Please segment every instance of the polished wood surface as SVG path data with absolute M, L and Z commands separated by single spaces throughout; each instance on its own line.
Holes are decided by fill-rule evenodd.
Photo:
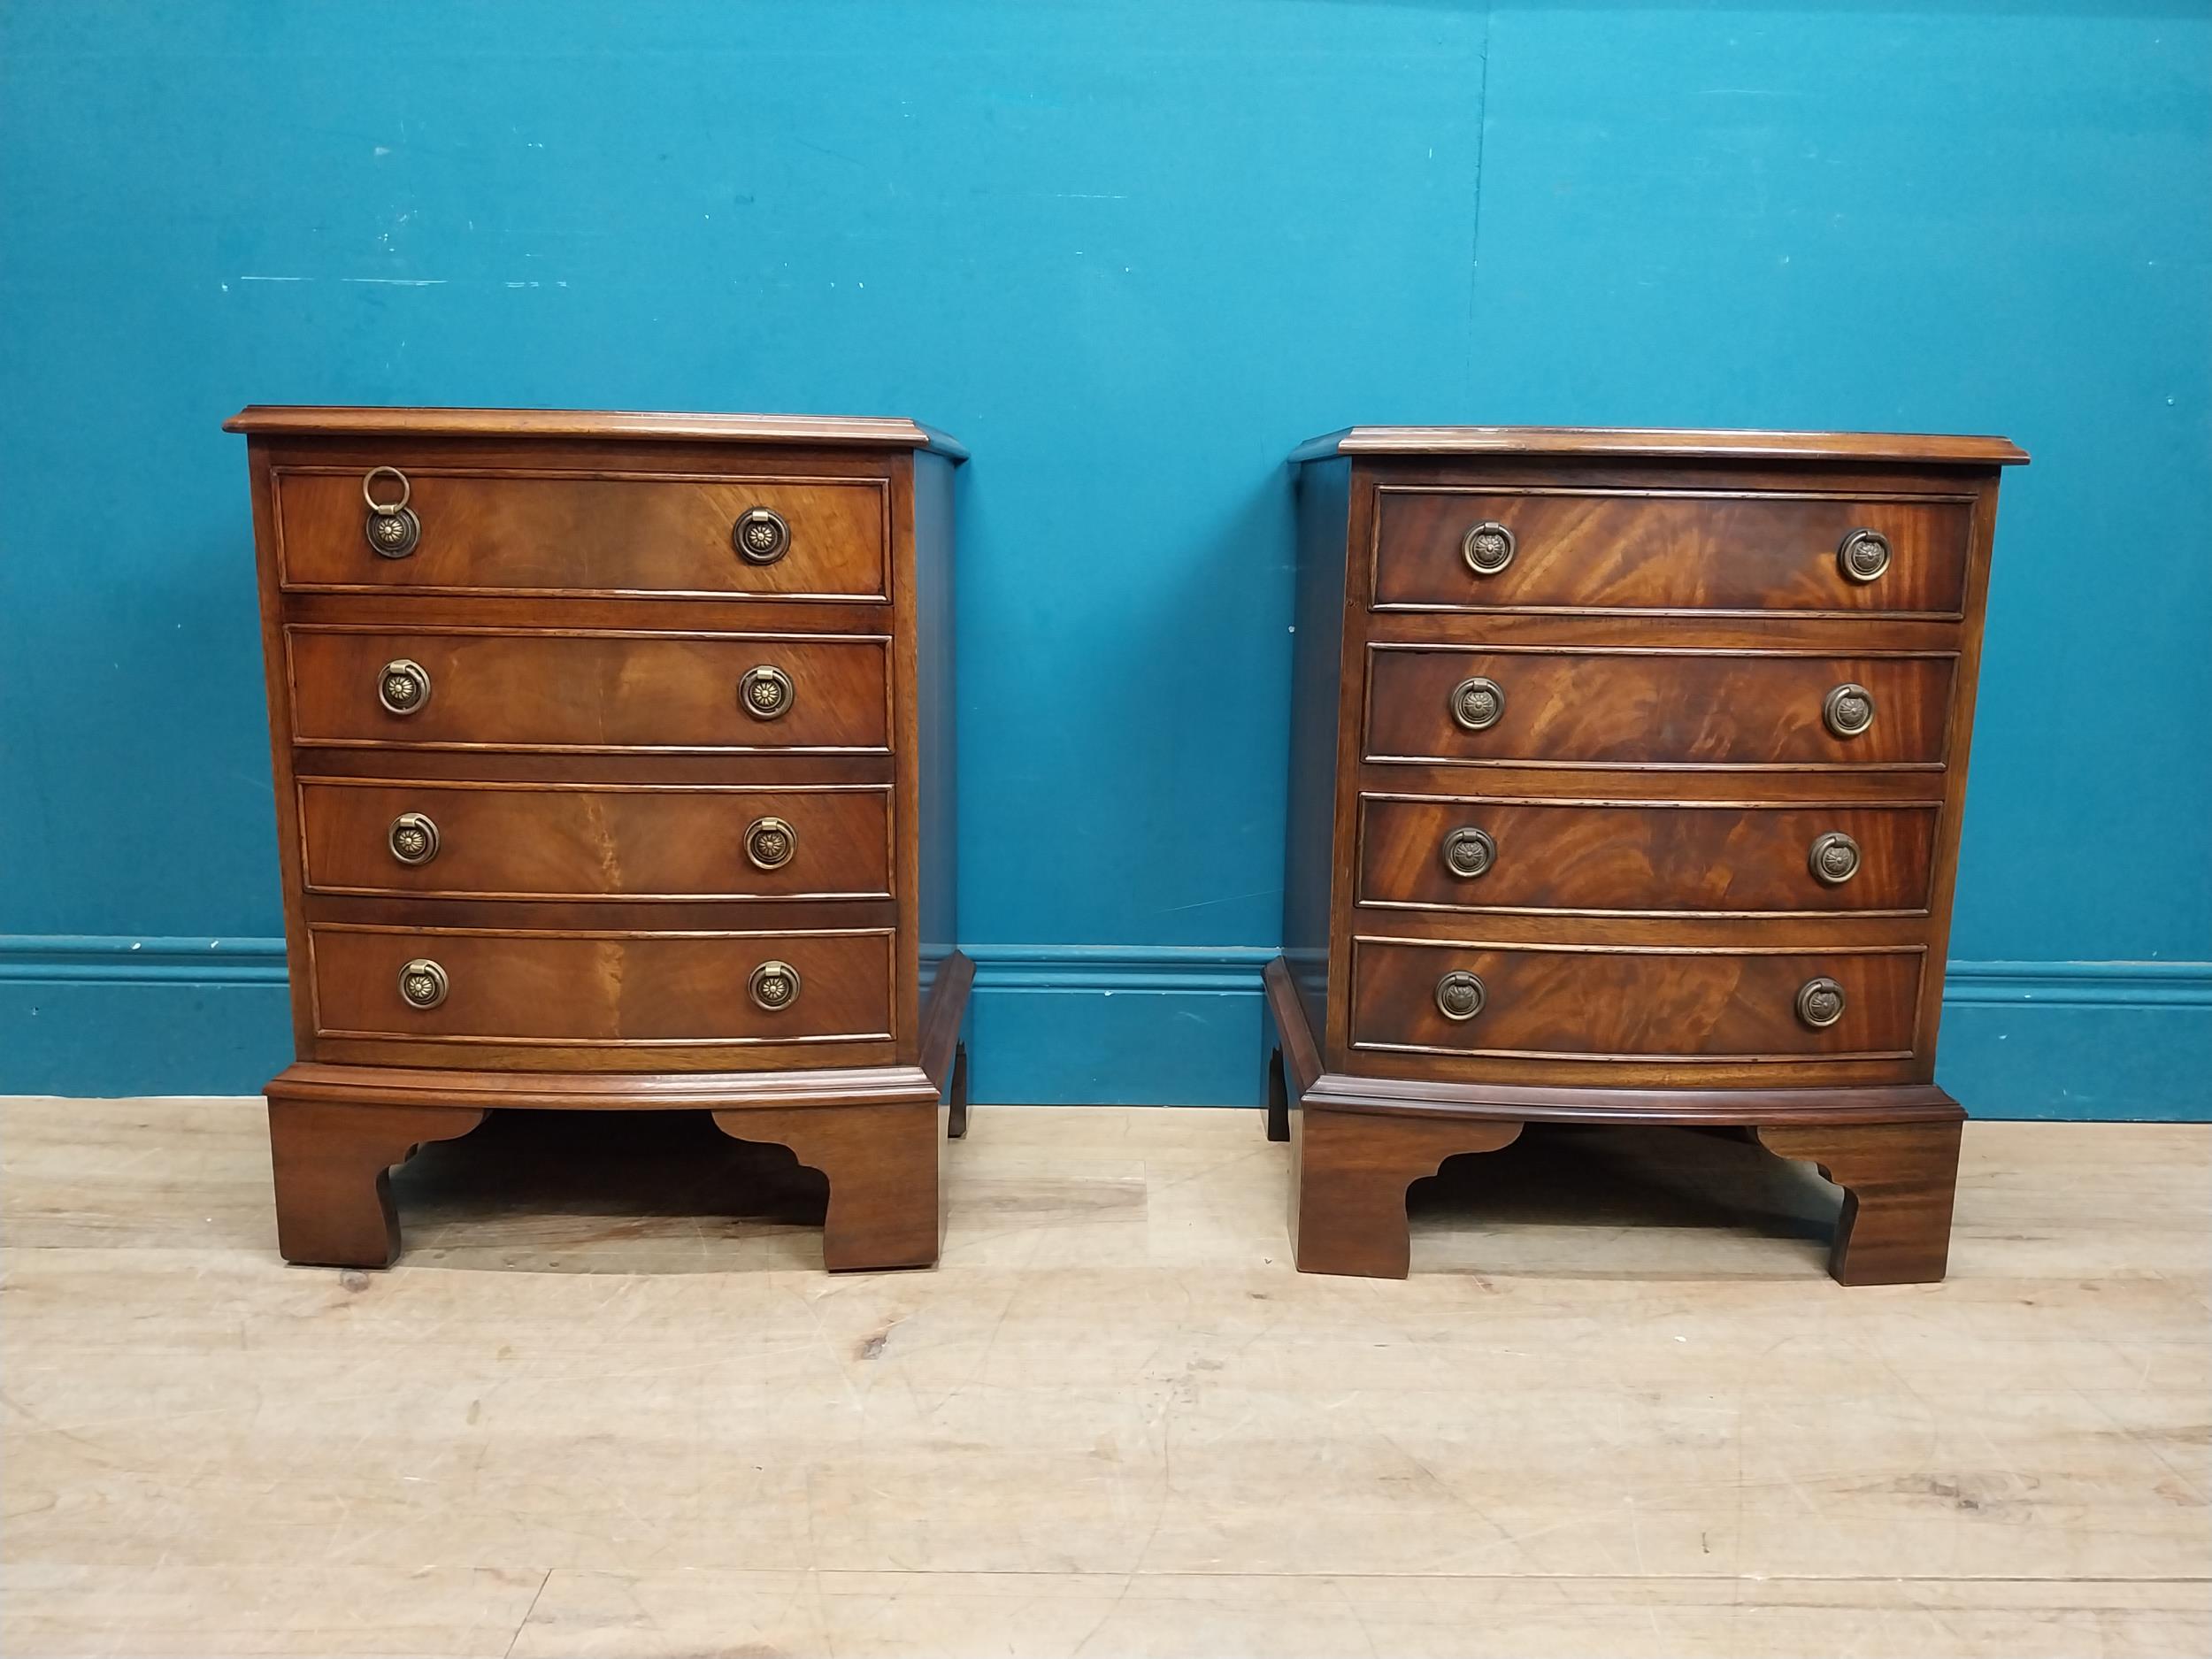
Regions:
M 1694 652 L 1432 649 L 1377 645 L 1369 672 L 1366 753 L 1369 758 L 1649 767 L 1941 767 L 1955 660 L 1948 656 L 1870 657 Z M 1467 731 L 1454 721 L 1449 703 L 1455 686 L 1472 676 L 1490 679 L 1504 692 L 1503 715 L 1485 731 Z M 1872 726 L 1856 737 L 1838 738 L 1823 723 L 1824 699 L 1845 683 L 1863 686 L 1874 697 Z
M 273 1185 L 277 1194 L 278 1248 L 288 1263 L 387 1265 L 399 1252 L 400 1234 L 388 1170 L 403 1162 L 426 1142 L 454 1139 L 475 1130 L 484 1118 L 482 1110 L 419 1105 L 368 1108 L 292 1101 L 273 1086 L 268 1098 L 268 1122 Z
M 574 1111 L 686 1105 L 805 1149 L 834 1190 L 826 1256 L 837 1267 L 920 1264 L 934 1257 L 935 1139 L 911 1127 L 949 1092 L 964 1128 L 966 972 L 953 925 L 950 469 L 960 449 L 910 421 L 542 411 L 251 408 L 229 424 L 249 436 L 297 1062 L 269 1090 L 288 1148 L 276 1181 L 283 1238 L 317 1260 L 380 1265 L 397 1246 L 380 1191 L 397 1123 L 520 1102 Z M 371 547 L 365 482 L 380 503 L 405 499 L 419 536 L 390 558 Z M 759 563 L 742 555 L 733 532 L 754 508 L 778 515 L 788 541 Z M 796 972 L 800 994 L 786 1005 L 756 997 L 756 972 L 774 962 Z M 443 999 L 402 995 L 402 966 L 421 960 L 444 976 Z
M 1978 1122 L 1966 1125 L 1947 1283 L 1844 1293 L 1816 1279 L 1841 1195 L 1809 1164 L 1722 1136 L 1659 1127 L 1546 1128 L 1412 1184 L 1411 1279 L 1385 1285 L 1294 1272 L 1281 1227 L 1290 1157 L 1236 1110 L 977 1107 L 972 1141 L 945 1164 L 940 1270 L 825 1279 L 819 1267 L 825 1183 L 783 1150 L 719 1135 L 702 1115 L 496 1114 L 472 1135 L 429 1144 L 392 1175 L 410 1248 L 388 1274 L 288 1269 L 275 1253 L 264 1117 L 253 1101 L 0 1101 L 0 1279 L 9 1409 L 0 1420 L 0 1651 L 46 1659 L 356 1653 L 454 1659 L 730 1654 L 1335 1658 L 1346 1655 L 1769 1659 L 1777 1655 L 1973 1659 L 2193 1658 L 2212 1647 L 2205 1560 L 2212 1529 L 2212 1125 Z
M 1813 913 L 1924 914 L 1928 907 L 1939 805 L 1552 802 L 1475 796 L 1445 798 L 1370 795 L 1360 797 L 1358 902 L 1363 906 L 1632 915 L 1682 913 L 1724 917 Z M 1847 835 L 1858 848 L 1859 864 L 1848 879 L 1832 885 L 1814 874 L 1810 854 L 1822 836 Z M 1446 859 L 1450 837 L 1470 830 L 1488 836 L 1496 851 L 1475 877 L 1459 873 Z
M 1641 1121 L 1790 1127 L 1900 1132 L 1836 1144 L 1865 1217 L 1831 1266 L 1853 1282 L 1939 1274 L 1959 1107 L 1932 1082 L 2001 466 L 2026 458 L 2004 440 L 1825 434 L 1360 427 L 1300 450 L 1300 607 L 1290 698 L 1293 771 L 1281 980 L 1269 984 L 1279 1042 L 1311 1048 L 1266 1114 L 1271 1135 L 1302 1133 L 1300 1188 L 1356 1217 L 1327 1259 L 1397 1263 L 1403 1216 L 1381 1189 L 1455 1136 L 1491 1143 L 1501 1123 Z M 1863 584 L 1839 568 L 1839 546 L 1860 528 L 1887 538 L 1889 566 Z M 1511 558 L 1486 575 L 1470 568 L 1464 538 L 1486 522 L 1512 532 Z M 1446 1018 L 1438 981 L 1451 971 L 1479 976 L 1487 999 L 1471 1019 Z M 1842 987 L 1842 1018 L 1817 1029 L 1796 1011 L 1797 994 L 1814 979 Z M 1825 705 L 1846 685 L 1871 697 L 1872 725 L 1855 736 L 1832 730 Z M 1816 841 L 1847 835 L 1859 861 L 1846 880 L 1824 882 L 1810 863 Z M 1469 731 L 1463 681 L 1494 681 L 1499 718 Z
M 1352 1048 L 1521 1058 L 1532 1063 L 1530 1079 L 1540 1080 L 1540 1063 L 1550 1056 L 1622 1063 L 1701 1058 L 1780 1062 L 1802 1056 L 1910 1058 L 1923 955 L 1916 947 L 1746 953 L 1649 947 L 1632 950 L 1587 946 L 1511 947 L 1423 943 L 1356 938 L 1352 953 Z M 1814 1030 L 1799 1020 L 1793 1002 L 1801 985 L 1824 976 L 1842 985 L 1847 1006 L 1834 1025 Z M 1439 1010 L 1435 987 L 1445 975 L 1463 972 L 1479 975 L 1487 996 L 1481 1011 L 1464 1020 L 1450 1020 Z
M 599 442 L 701 442 L 721 445 L 780 444 L 928 450 L 958 462 L 968 452 L 947 434 L 908 419 L 876 417 L 480 408 L 251 405 L 225 422 L 224 431 L 279 438 L 360 437 L 422 439 L 578 439 Z
M 884 751 L 891 747 L 890 668 L 886 641 L 772 632 L 738 636 L 580 631 L 525 633 L 296 626 L 286 632 L 296 740 L 301 744 L 589 751 L 748 750 Z M 378 688 L 387 663 L 417 663 L 429 675 L 431 694 L 412 713 L 394 714 L 379 700 Z M 779 669 L 791 680 L 787 712 L 770 719 L 749 715 L 741 698 L 740 681 L 759 666 Z
M 1989 467 L 2027 463 L 2028 454 L 2008 440 L 1997 436 L 1718 429 L 1373 426 L 1349 427 L 1310 440 L 1291 453 L 1294 464 L 1340 456 L 1389 457 L 1510 457 L 1662 459 L 1701 463 L 1764 461 L 1954 465 Z
M 1863 500 L 1821 495 L 1520 491 L 1386 487 L 1380 490 L 1372 603 L 1379 609 L 1540 608 L 1959 614 L 1962 600 L 1972 495 L 1945 500 Z M 1856 529 L 1886 536 L 1892 550 L 1887 571 L 1870 582 L 1847 578 L 1837 556 L 1843 541 Z M 1464 538 L 1481 524 L 1500 524 L 1516 538 L 1511 561 L 1494 573 L 1479 574 L 1463 557 Z
M 586 935 L 422 927 L 372 927 L 317 922 L 310 929 L 312 992 L 320 1036 L 356 1038 L 386 1036 L 465 1045 L 555 1041 L 582 1046 L 717 1041 L 785 1042 L 890 1039 L 895 932 L 887 929 L 835 933 L 742 933 L 664 935 L 628 931 Z M 442 1005 L 427 1010 L 412 1006 L 399 994 L 402 964 L 419 957 L 437 962 L 450 978 L 450 989 Z M 802 988 L 787 1006 L 771 1010 L 758 1006 L 747 988 L 749 976 L 769 961 L 795 968 Z
M 1348 553 L 1346 523 L 1351 518 L 1355 541 L 1368 495 L 1351 494 L 1351 465 L 1339 460 L 1298 468 L 1290 725 L 1285 854 L 1283 955 L 1317 1026 L 1325 1022 L 1329 995 L 1328 963 L 1333 919 L 1332 887 L 1343 807 L 1335 783 L 1340 764 L 1340 744 L 1351 735 L 1339 729 L 1342 680 L 1357 670 L 1357 639 L 1341 626 Z
M 1845 1125 L 1765 1125 L 1757 1130 L 1760 1143 L 1780 1156 L 1809 1160 L 1845 1192 L 1830 1259 L 1831 1275 L 1845 1285 L 1922 1283 L 1941 1279 L 1947 1271 L 1962 1125 L 1952 1123 Z
M 1509 1146 L 1528 1124 L 1643 1123 L 1719 1128 L 1748 1125 L 1770 1151 L 1813 1162 L 1846 1192 L 1828 1259 L 1831 1275 L 1845 1285 L 1930 1282 L 1945 1275 L 1962 1111 L 1942 1091 L 1925 1086 L 1836 1091 L 1805 1088 L 1724 1090 L 1531 1087 L 1434 1078 L 1389 1084 L 1352 1073 L 1325 1072 L 1286 965 L 1277 961 L 1264 973 L 1270 1022 L 1278 1044 L 1270 1062 L 1270 1083 L 1285 1090 L 1280 1108 L 1270 1099 L 1268 1137 L 1294 1142 L 1289 1225 L 1295 1262 L 1302 1271 L 1402 1279 L 1409 1270 L 1406 1196 L 1413 1181 L 1435 1172 L 1445 1158 Z
M 304 880 L 309 893 L 501 899 L 887 899 L 892 896 L 893 791 L 889 785 L 746 787 L 365 780 L 318 778 L 299 783 Z M 426 864 L 404 864 L 391 850 L 392 825 L 407 814 L 427 817 L 438 833 L 438 849 Z M 763 824 L 789 846 L 787 862 L 764 869 L 747 848 Z
M 409 458 L 403 472 L 421 539 L 405 557 L 382 557 L 366 541 L 363 471 L 286 468 L 275 477 L 282 580 L 288 588 L 375 592 L 656 593 L 876 600 L 887 598 L 888 480 L 824 480 L 780 475 L 764 468 L 760 478 L 683 478 L 565 472 L 556 457 L 534 472 L 503 476 L 449 471 Z M 733 546 L 740 517 L 757 508 L 774 512 L 788 526 L 787 549 L 771 563 L 751 563 Z M 387 476 L 374 484 L 380 500 L 397 500 L 398 485 Z M 587 452 L 569 463 L 579 469 L 595 465 Z

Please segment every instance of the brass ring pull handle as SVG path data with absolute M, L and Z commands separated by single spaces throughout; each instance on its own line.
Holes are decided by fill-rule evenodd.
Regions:
M 1464 680 L 1453 689 L 1448 704 L 1454 722 L 1468 732 L 1479 732 L 1495 726 L 1502 718 L 1505 706 L 1505 693 L 1495 680 L 1479 676 Z
M 1499 574 L 1511 564 L 1517 548 L 1517 539 L 1509 528 L 1496 521 L 1484 521 L 1474 526 L 1467 531 L 1463 541 L 1463 557 L 1469 567 L 1478 577 Z
M 761 964 L 753 970 L 749 980 L 749 989 L 752 1001 L 764 1011 L 776 1012 L 790 1007 L 798 998 L 802 989 L 801 977 L 794 967 L 783 961 L 771 960 Z
M 786 520 L 769 508 L 756 506 L 743 512 L 733 523 L 732 536 L 734 549 L 749 563 L 762 565 L 772 564 L 783 557 L 790 547 L 790 531 Z
M 1833 1025 L 1841 1018 L 1846 1008 L 1846 998 L 1843 987 L 1834 979 L 1818 976 L 1802 985 L 1796 995 L 1795 1010 L 1798 1018 L 1808 1029 L 1821 1030 Z
M 764 817 L 752 821 L 746 832 L 742 844 L 749 861 L 762 871 L 774 871 L 788 864 L 795 853 L 796 832 L 787 821 L 776 817 Z
M 1847 532 L 1838 547 L 1837 558 L 1842 575 L 1854 583 L 1869 584 L 1879 579 L 1890 566 L 1893 548 L 1886 534 L 1863 526 Z
M 450 984 L 445 970 L 434 960 L 421 958 L 409 961 L 401 967 L 398 978 L 400 997 L 411 1007 L 422 1010 L 434 1010 L 447 1000 Z
M 426 814 L 409 812 L 396 817 L 388 828 L 388 845 L 395 859 L 403 864 L 415 866 L 426 864 L 434 859 L 440 849 L 440 835 L 434 822 Z
M 426 670 L 411 659 L 396 659 L 385 664 L 380 673 L 378 694 L 380 703 L 388 711 L 399 717 L 417 714 L 428 702 L 431 695 L 431 680 Z
M 420 521 L 409 505 L 412 486 L 405 475 L 394 466 L 378 466 L 367 473 L 363 480 L 362 495 L 367 511 L 364 534 L 373 552 L 392 560 L 407 557 L 416 549 L 421 533 Z M 399 493 L 396 501 L 380 501 L 376 495 L 378 480 L 388 477 L 397 481 Z
M 1461 826 L 1451 831 L 1444 840 L 1442 849 L 1443 862 L 1451 875 L 1464 879 L 1480 877 L 1493 866 L 1496 854 L 1494 841 L 1486 831 L 1475 826 Z
M 1875 703 L 1870 691 L 1864 686 L 1847 682 L 1832 687 L 1824 696 L 1822 710 L 1824 724 L 1835 737 L 1847 740 L 1861 735 L 1871 726 L 1875 717 Z
M 782 669 L 768 664 L 748 669 L 739 682 L 740 699 L 748 715 L 763 721 L 778 719 L 788 712 L 796 694 L 792 678 Z
M 1863 857 L 1859 845 L 1852 836 L 1841 832 L 1827 832 L 1816 838 L 1809 849 L 1809 863 L 1811 872 L 1819 881 L 1829 886 L 1839 886 L 1848 881 L 1859 872 Z
M 1483 982 L 1476 974 L 1463 970 L 1445 973 L 1437 982 L 1434 996 L 1437 1009 L 1448 1021 L 1460 1022 L 1471 1019 L 1481 1012 L 1486 1002 L 1486 991 Z

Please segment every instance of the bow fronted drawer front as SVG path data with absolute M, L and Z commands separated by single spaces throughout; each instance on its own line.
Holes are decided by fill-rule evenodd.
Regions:
M 536 632 L 311 625 L 287 630 L 296 737 L 299 745 L 595 752 L 717 751 L 886 752 L 891 741 L 891 666 L 887 639 L 800 634 L 689 634 L 589 629 Z
M 1959 617 L 1962 609 L 1974 498 L 1969 492 L 1921 499 L 1659 488 L 1640 492 L 1535 486 L 1517 489 L 1385 486 L 1378 493 L 1373 606 L 1379 610 L 1576 610 Z
M 1888 656 L 1730 649 L 1458 647 L 1378 644 L 1371 647 L 1366 752 L 1371 761 L 1649 768 L 1836 770 L 1882 767 L 1933 770 L 1943 766 L 1956 657 L 1952 651 Z
M 376 465 L 285 465 L 273 472 L 281 578 L 286 590 L 566 596 L 652 595 L 883 601 L 888 597 L 890 488 L 887 480 L 809 477 L 802 466 L 741 478 L 591 471 L 582 457 L 570 468 L 495 472 L 465 468 L 395 448 Z
M 323 778 L 299 785 L 305 886 L 315 894 L 524 900 L 887 899 L 893 897 L 893 790 L 891 785 L 689 786 L 429 780 L 390 781 Z

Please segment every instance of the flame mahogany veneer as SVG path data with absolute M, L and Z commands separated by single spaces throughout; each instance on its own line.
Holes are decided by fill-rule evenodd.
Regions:
M 297 1061 L 268 1085 L 280 1250 L 292 1262 L 382 1266 L 400 1248 L 388 1171 L 423 1143 L 465 1133 L 497 1108 L 707 1110 L 733 1138 L 783 1144 L 830 1180 L 824 1259 L 833 1270 L 933 1264 L 939 1251 L 938 1111 L 949 1093 L 953 1135 L 965 1133 L 964 1010 L 973 969 L 954 946 L 950 470 L 964 454 L 943 435 L 899 419 L 522 411 L 250 407 L 227 426 L 249 439 Z
M 1284 956 L 1269 967 L 1271 1136 L 1294 1143 L 1292 1232 L 1301 1270 L 1388 1277 L 1408 1271 L 1407 1187 L 1449 1156 L 1502 1148 L 1531 1121 L 1737 1125 L 1783 1156 L 1812 1162 L 1846 1191 L 1830 1271 L 1846 1284 L 1912 1282 L 1944 1275 L 1962 1109 L 1933 1084 L 1937 1032 L 2000 471 L 2027 457 L 2004 439 L 1845 434 L 1363 427 L 1316 440 L 1298 450 L 1298 558 Z

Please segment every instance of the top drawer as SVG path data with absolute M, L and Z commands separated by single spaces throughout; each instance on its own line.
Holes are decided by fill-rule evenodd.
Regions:
M 694 595 L 880 600 L 887 597 L 889 495 L 887 480 L 549 472 L 522 474 L 406 465 L 377 470 L 280 467 L 273 472 L 280 579 L 288 589 L 388 592 Z M 404 511 L 376 514 L 370 501 Z
M 1483 611 L 1497 609 L 1767 611 L 1958 616 L 1962 614 L 1973 497 L 1892 499 L 1723 492 L 1405 488 L 1379 488 L 1373 604 L 1378 609 Z

